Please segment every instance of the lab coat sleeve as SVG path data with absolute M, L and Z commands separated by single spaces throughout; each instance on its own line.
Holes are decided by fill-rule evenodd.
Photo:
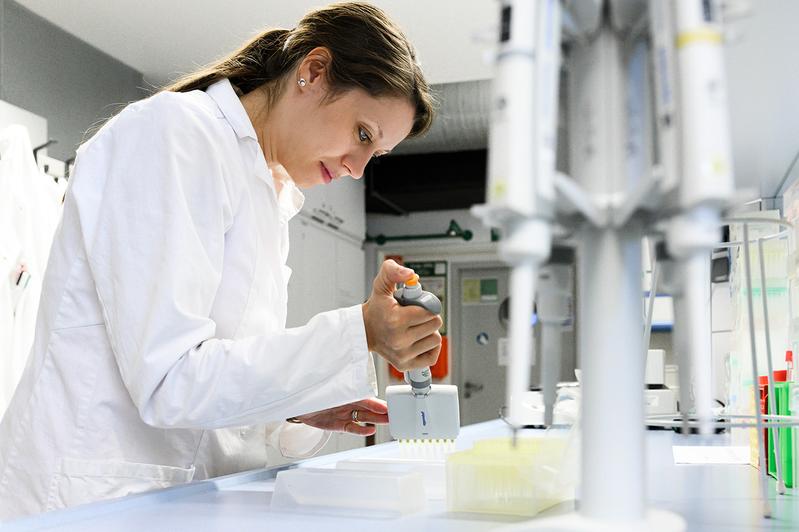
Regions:
M 373 362 L 367 349 L 361 305 L 318 314 L 305 326 L 235 340 L 217 337 L 215 324 L 209 317 L 222 273 L 226 230 L 234 222 L 236 201 L 224 172 L 214 131 L 218 119 L 168 93 L 129 107 L 82 150 L 77 169 L 102 178 L 92 185 L 98 207 L 80 213 L 88 257 L 112 348 L 123 381 L 144 422 L 154 426 L 209 429 L 271 422 L 348 403 L 376 394 Z

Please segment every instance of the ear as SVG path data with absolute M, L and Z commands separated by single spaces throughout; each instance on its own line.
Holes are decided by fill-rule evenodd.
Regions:
M 313 86 L 314 84 L 326 86 L 326 74 L 332 61 L 332 55 L 328 48 L 322 47 L 316 47 L 307 54 L 300 64 L 298 70 L 298 78 L 304 78 L 309 85 Z

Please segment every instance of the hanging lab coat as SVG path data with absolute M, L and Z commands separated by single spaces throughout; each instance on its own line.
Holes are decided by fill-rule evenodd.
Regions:
M 301 207 L 302 195 L 289 181 L 278 194 L 247 114 L 228 80 L 223 80 L 203 92 L 162 93 L 128 106 L 79 149 L 76 167 L 67 192 L 62 221 L 53 244 L 31 359 L 0 428 L 0 519 L 83 503 L 264 466 L 267 441 L 289 458 L 314 454 L 326 441 L 326 432 L 303 425 L 285 423 L 284 419 L 376 395 L 374 365 L 367 348 L 361 305 L 318 314 L 304 327 L 285 329 L 287 288 L 288 221 Z M 329 282 L 324 266 L 320 265 L 320 282 Z
M 35 325 L 42 284 L 50 248 L 61 210 L 57 185 L 36 166 L 27 129 L 20 125 L 11 125 L 0 131 L 0 420 L 10 400 L 24 369 L 34 339 Z M 20 275 L 21 265 L 25 266 L 25 275 Z

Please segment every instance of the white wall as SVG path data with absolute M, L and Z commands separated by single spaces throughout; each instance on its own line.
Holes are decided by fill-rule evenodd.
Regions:
M 47 120 L 44 118 L 24 109 L 4 101 L 0 100 L 0 130 L 15 124 L 24 126 L 28 131 L 32 148 L 38 146 L 46 142 L 47 138 Z M 40 153 L 46 153 L 45 149 Z
M 730 25 L 726 32 L 725 50 L 735 178 L 738 187 L 752 187 L 760 196 L 769 197 L 778 194 L 776 190 L 799 146 L 799 69 L 796 58 L 796 51 L 799 47 L 799 33 L 795 30 L 799 15 L 799 3 L 795 0 L 759 0 L 748 2 L 752 11 L 743 18 L 728 21 Z
M 125 104 L 145 96 L 142 74 L 112 58 L 71 34 L 55 26 L 11 0 L 0 0 L 0 98 L 17 106 L 48 119 L 48 135 L 59 142 L 49 148 L 49 155 L 63 161 L 74 156 L 78 145 L 84 140 L 86 132 L 99 121 L 114 114 Z M 72 9 L 74 2 L 64 3 L 66 9 Z M 43 143 L 33 140 L 34 146 Z

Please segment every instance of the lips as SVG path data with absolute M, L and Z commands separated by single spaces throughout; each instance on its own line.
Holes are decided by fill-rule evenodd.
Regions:
M 322 177 L 325 184 L 332 182 L 333 178 L 332 174 L 329 171 L 324 164 L 320 162 Z

